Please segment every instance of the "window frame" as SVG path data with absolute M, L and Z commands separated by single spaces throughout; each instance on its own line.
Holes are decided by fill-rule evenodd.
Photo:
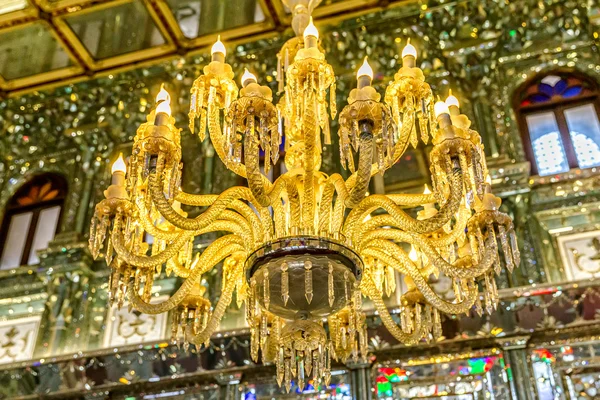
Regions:
M 563 75 L 567 73 L 591 84 L 593 92 L 569 98 L 552 99 L 546 102 L 538 104 L 521 105 L 518 95 L 523 91 L 519 90 L 515 92 L 514 102 L 519 130 L 526 156 L 531 165 L 531 175 L 539 175 L 537 163 L 533 149 L 533 145 L 526 118 L 528 116 L 548 112 L 553 112 L 558 127 L 569 169 L 580 168 L 568 125 L 564 112 L 569 109 L 584 105 L 591 104 L 595 109 L 597 118 L 600 122 L 600 92 L 596 83 L 586 76 L 575 72 L 555 71 L 550 71 L 541 77 L 537 76 L 523 85 L 525 89 L 531 86 L 532 82 L 537 81 L 541 81 L 545 76 L 554 75 Z
M 65 207 L 66 193 L 66 182 L 62 176 L 51 174 L 45 174 L 31 178 L 17 190 L 10 199 L 7 205 L 0 227 L 0 261 L 2 258 L 8 237 L 11 220 L 14 216 L 32 211 L 31 221 L 27 233 L 23 250 L 21 257 L 20 264 L 13 268 L 17 268 L 28 264 L 29 259 L 37 226 L 41 212 L 52 207 L 59 206 L 60 209 L 54 236 L 60 231 L 60 227 Z M 22 193 L 23 189 L 30 187 L 45 178 L 58 186 L 59 193 L 56 198 L 23 206 L 10 204 Z

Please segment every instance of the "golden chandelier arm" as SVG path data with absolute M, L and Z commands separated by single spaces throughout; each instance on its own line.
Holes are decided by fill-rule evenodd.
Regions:
M 220 297 L 204 330 L 195 335 L 193 333 L 192 328 L 188 326 L 185 332 L 188 342 L 199 346 L 207 342 L 219 326 L 220 323 L 228 306 L 231 304 L 233 291 L 236 287 L 236 283 L 238 279 L 238 275 L 243 273 L 243 263 L 238 263 L 235 271 L 226 282 L 221 292 Z M 246 254 L 242 254 L 242 257 L 245 258 Z M 232 258 L 234 255 L 232 252 Z
M 462 175 L 460 170 L 455 170 L 452 176 L 450 194 L 447 203 L 443 205 L 435 216 L 425 220 L 416 220 L 410 216 L 398 206 L 388 197 L 384 195 L 373 195 L 366 198 L 355 208 L 351 211 L 347 219 L 344 227 L 344 231 L 346 235 L 354 240 L 356 235 L 359 230 L 356 225 L 361 223 L 368 214 L 381 207 L 390 214 L 394 219 L 399 228 L 408 231 L 413 231 L 417 233 L 427 233 L 435 231 L 439 229 L 449 221 L 456 213 L 462 200 L 463 191 L 462 188 Z
M 388 241 L 382 240 L 377 242 L 377 246 L 366 248 L 361 254 L 373 257 L 402 273 L 412 278 L 417 288 L 429 303 L 440 311 L 449 314 L 460 314 L 469 310 L 473 305 L 475 301 L 477 293 L 477 288 L 471 284 L 461 303 L 451 303 L 444 300 L 437 295 L 417 268 L 400 247 Z
M 364 293 L 372 300 L 386 329 L 401 343 L 404 343 L 408 345 L 417 344 L 427 331 L 427 324 L 422 324 L 415 329 L 412 333 L 406 333 L 401 330 L 393 320 L 384 302 L 380 291 L 376 287 L 371 276 L 369 275 L 365 275 L 363 283 Z
M 242 239 L 235 235 L 228 235 L 217 239 L 208 246 L 201 255 L 195 269 L 192 270 L 187 278 L 175 293 L 169 299 L 157 304 L 151 304 L 146 302 L 136 293 L 133 281 L 129 283 L 128 291 L 133 308 L 147 314 L 159 314 L 170 310 L 178 306 L 181 302 L 190 292 L 198 282 L 202 274 L 207 272 L 220 262 L 235 252 L 239 252 L 244 250 L 244 244 Z
M 116 214 L 114 221 L 114 225 L 111 239 L 115 250 L 118 256 L 126 263 L 143 269 L 149 269 L 162 264 L 176 255 L 179 251 L 187 242 L 194 233 L 188 233 L 182 234 L 170 244 L 163 251 L 152 256 L 142 256 L 134 254 L 127 249 L 123 239 L 122 226 L 122 214 Z

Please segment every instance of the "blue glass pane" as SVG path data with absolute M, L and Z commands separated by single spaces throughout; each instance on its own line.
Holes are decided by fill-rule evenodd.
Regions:
M 535 95 L 530 96 L 529 100 L 530 99 L 532 103 L 540 103 L 545 102 L 550 100 L 550 96 L 542 94 L 533 94 Z
M 567 98 L 576 96 L 580 94 L 582 94 L 581 93 L 583 89 L 581 86 L 574 86 L 567 88 L 562 95 Z
M 547 96 L 548 97 L 552 97 L 552 96 L 554 93 L 554 89 L 553 87 L 549 85 L 544 83 L 540 83 L 538 87 L 539 92 Z
M 563 93 L 567 88 L 567 81 L 563 79 L 562 79 L 556 83 L 554 87 L 554 93 L 557 94 L 563 94 Z

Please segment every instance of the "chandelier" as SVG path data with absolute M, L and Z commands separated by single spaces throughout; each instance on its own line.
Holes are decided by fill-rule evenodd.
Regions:
M 319 33 L 306 12 L 294 9 L 293 27 L 300 33 L 286 43 L 276 57 L 280 97 L 275 104 L 271 90 L 246 70 L 239 91 L 230 65 L 225 62 L 226 49 L 219 39 L 212 48 L 212 59 L 192 86 L 189 116 L 190 130 L 204 140 L 207 131 L 216 153 L 228 169 L 247 180 L 249 187 L 232 187 L 218 195 L 185 193 L 181 188 L 182 157 L 180 135 L 170 111 L 170 95 L 161 88 L 156 105 L 136 133 L 128 166 L 121 157 L 112 167 L 112 183 L 96 208 L 91 227 L 90 248 L 95 259 L 102 253 L 112 271 L 109 283 L 110 299 L 121 307 L 128 298 L 129 307 L 150 315 L 172 311 L 172 341 L 188 346 L 207 344 L 234 298 L 238 307 L 243 307 L 251 335 L 251 356 L 255 362 L 275 363 L 277 382 L 288 389 L 295 380 L 301 391 L 308 380 L 329 384 L 332 359 L 340 361 L 365 359 L 367 351 L 367 328 L 361 300 L 369 298 L 387 329 L 399 342 L 409 345 L 438 339 L 442 335 L 441 314 L 493 313 L 499 298 L 493 274 L 519 264 L 519 252 L 511 219 L 499 210 L 501 200 L 492 193 L 481 140 L 466 115 L 460 114 L 458 98 L 450 95 L 445 102 L 435 100 L 420 68 L 416 66 L 417 50 L 408 42 L 402 53 L 402 65 L 386 89 L 384 99 L 371 85 L 373 72 L 366 59 L 357 73 L 357 87 L 350 91 L 347 104 L 338 116 L 340 160 L 350 177 L 346 180 L 338 173 L 328 175 L 320 170 L 322 147 L 331 143 L 330 119 L 336 118 L 335 76 L 319 43 Z M 421 143 L 433 143 L 430 159 L 433 191 L 420 194 L 368 194 L 369 179 L 386 171 L 399 160 L 408 147 Z M 154 279 L 163 273 L 183 278 L 183 283 L 167 301 L 150 303 Z M 206 296 L 201 276 L 219 265 L 222 284 L 219 300 L 213 305 Z M 402 274 L 406 286 L 397 315 L 392 316 L 383 300 L 397 291 L 396 273 Z M 453 301 L 445 300 L 434 291 L 429 280 L 442 274 L 452 281 Z M 194 252 L 194 238 L 214 232 L 222 234 L 200 253 Z M 272 182 L 266 177 L 282 153 L 286 171 Z M 190 219 L 180 205 L 201 207 L 199 215 Z M 423 206 L 414 218 L 405 209 Z M 153 237 L 152 247 L 147 242 L 148 234 Z

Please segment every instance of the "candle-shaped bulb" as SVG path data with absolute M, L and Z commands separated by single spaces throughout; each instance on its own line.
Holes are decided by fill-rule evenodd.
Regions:
M 160 90 L 156 97 L 157 106 L 156 109 L 156 114 L 163 113 L 168 114 L 166 115 L 171 116 L 170 100 L 170 96 L 168 92 L 164 89 L 164 85 L 163 85 Z
M 312 36 L 316 38 L 317 40 L 319 37 L 319 33 L 315 25 L 314 25 L 312 17 L 310 17 L 309 23 L 305 29 L 303 33 L 303 36 L 305 40 L 309 37 Z
M 443 114 L 449 114 L 449 110 L 448 106 L 445 102 L 441 101 L 437 101 L 434 106 L 434 113 L 436 117 L 436 118 Z
M 486 184 L 491 186 L 492 184 L 492 180 L 490 175 L 488 173 L 485 179 L 485 182 Z
M 257 83 L 257 79 L 255 75 L 250 72 L 249 72 L 247 68 L 245 68 L 245 71 L 241 79 L 242 86 L 245 87 L 249 84 L 252 83 Z
M 411 261 L 412 260 L 414 262 L 418 260 L 418 254 L 414 246 L 415 245 L 411 245 L 411 247 L 410 251 L 408 255 Z
M 358 88 L 361 89 L 366 86 L 370 85 L 373 78 L 373 70 L 369 64 L 365 55 L 363 63 L 357 72 Z
M 118 158 L 113 164 L 111 168 L 111 173 L 114 174 L 117 172 L 120 172 L 125 173 L 126 171 L 126 164 L 124 160 L 123 155 L 124 154 L 120 153 Z
M 432 193 L 427 184 L 426 185 L 425 183 L 424 188 L 423 194 L 425 195 L 430 194 Z
M 220 39 L 220 35 L 219 35 L 217 40 L 213 45 L 211 49 L 211 53 L 213 56 L 218 53 L 220 53 L 224 56 L 223 57 L 226 55 L 226 51 L 225 47 L 223 43 Z
M 454 106 L 458 108 L 460 105 L 458 98 L 456 97 L 450 92 L 450 93 L 445 102 L 448 107 Z
M 403 49 L 402 54 L 402 58 L 404 58 L 408 56 L 411 56 L 415 58 L 416 60 L 417 56 L 417 52 L 415 47 L 411 44 L 410 43 L 410 39 L 408 39 L 407 44 Z
M 358 79 L 362 76 L 367 76 L 371 79 L 373 79 L 373 70 L 369 63 L 368 62 L 366 55 L 361 66 L 358 70 L 357 73 L 357 79 Z

